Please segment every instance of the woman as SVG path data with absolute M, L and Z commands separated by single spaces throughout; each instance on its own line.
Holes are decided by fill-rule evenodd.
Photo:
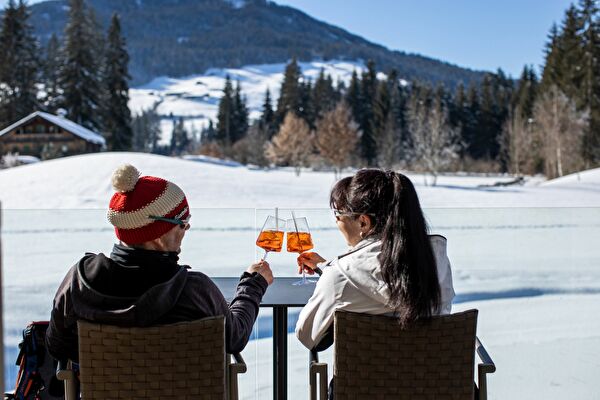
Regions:
M 353 176 L 342 179 L 331 189 L 330 204 L 335 214 L 337 226 L 350 247 L 348 251 L 327 264 L 311 298 L 301 312 L 296 327 L 296 336 L 307 348 L 320 350 L 332 344 L 332 325 L 335 309 L 363 313 L 396 315 L 402 325 L 419 318 L 426 318 L 432 315 L 450 313 L 452 300 L 454 296 L 450 266 L 446 253 L 446 240 L 441 235 L 428 236 L 426 224 L 414 186 L 407 177 L 399 173 L 374 169 L 362 169 Z M 324 259 L 316 253 L 303 253 L 298 258 L 299 270 L 312 273 Z

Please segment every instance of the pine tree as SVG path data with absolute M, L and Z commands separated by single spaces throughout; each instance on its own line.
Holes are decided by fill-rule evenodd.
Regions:
M 463 144 L 463 157 L 473 157 L 475 137 L 477 136 L 481 108 L 480 105 L 480 96 L 476 84 L 471 84 L 467 91 L 465 105 L 463 109 L 463 118 L 461 121 L 462 125 L 461 136 L 461 140 Z
M 525 65 L 522 72 L 513 97 L 512 106 L 513 110 L 518 109 L 520 113 L 519 118 L 526 120 L 532 118 L 534 104 L 538 88 L 538 82 L 536 74 L 533 68 Z
M 218 110 L 216 132 L 217 130 L 217 142 L 222 146 L 229 146 L 232 144 L 232 140 L 234 136 L 234 115 L 235 111 L 234 96 L 234 92 L 229 74 L 226 78 L 223 90 L 223 95 L 220 100 Z
M 576 103 L 580 109 L 583 103 L 579 94 L 583 79 L 583 69 L 574 67 L 580 64 L 583 57 L 582 41 L 579 33 L 582 26 L 581 19 L 578 11 L 573 4 L 567 10 L 561 26 L 560 31 L 554 38 L 555 32 L 551 32 L 550 40 L 547 51 L 547 66 L 549 62 L 549 68 L 548 73 L 553 74 L 547 76 L 545 70 L 542 82 L 544 90 L 556 85 L 559 90 L 570 98 L 576 99 Z
M 201 135 L 201 141 L 203 144 L 207 143 L 211 143 L 216 141 L 218 136 L 212 120 L 209 120 L 209 122 L 208 126 L 203 129 Z
M 406 104 L 405 91 L 399 83 L 398 76 L 398 72 L 393 68 L 388 75 L 387 82 L 388 89 L 390 94 L 390 112 L 392 112 L 398 124 L 402 124 L 404 117 L 404 111 Z
M 133 151 L 142 152 L 156 152 L 158 149 L 158 143 L 161 137 L 160 121 L 160 117 L 154 108 L 147 110 L 145 110 L 140 114 L 134 117 L 131 124 L 133 133 L 132 148 Z
M 126 151 L 131 149 L 132 143 L 131 114 L 128 106 L 129 98 L 129 89 L 127 80 L 131 78 L 128 73 L 128 68 L 129 56 L 125 47 L 125 40 L 121 34 L 120 20 L 117 14 L 113 14 L 110 27 L 108 33 L 108 38 L 103 71 L 105 76 L 103 80 L 106 95 L 103 109 L 105 110 L 103 118 L 103 123 L 107 138 L 107 146 L 109 150 L 120 151 Z
M 214 126 L 212 120 L 209 120 L 208 126 L 204 127 L 201 133 L 201 145 L 197 153 L 203 155 L 211 157 L 219 158 L 223 158 L 224 156 L 223 146 L 220 144 L 217 131 Z
M 272 107 L 271 96 L 268 88 L 265 93 L 265 99 L 263 103 L 262 112 L 261 117 L 259 121 L 259 129 L 265 133 L 267 140 L 271 140 L 275 133 L 275 117 L 274 112 Z
M 302 166 L 308 166 L 308 162 L 312 154 L 312 139 L 309 126 L 303 119 L 298 117 L 291 112 L 286 115 L 279 131 L 266 146 L 265 155 L 269 161 L 277 165 L 294 167 L 296 175 L 300 175 Z
M 292 112 L 297 115 L 301 115 L 300 108 L 300 86 L 299 82 L 301 75 L 301 71 L 294 57 L 286 67 L 275 114 L 275 119 L 276 127 L 278 128 L 288 113 Z
M 470 152 L 474 159 L 486 159 L 493 160 L 497 154 L 495 147 L 497 144 L 497 138 L 495 129 L 496 123 L 496 115 L 497 111 L 493 91 L 493 84 L 491 74 L 487 74 L 482 81 L 481 86 L 479 115 L 476 134 L 470 143 Z
M 190 143 L 189 135 L 184 125 L 184 120 L 180 117 L 174 122 L 170 144 L 170 153 L 173 155 L 180 155 L 188 150 L 188 147 Z
M 449 109 L 451 123 L 455 126 L 463 125 L 465 118 L 465 113 L 467 105 L 467 101 L 465 89 L 464 85 L 461 81 L 457 86 L 452 100 L 452 105 Z
M 501 69 L 498 69 L 497 73 L 492 76 L 492 91 L 495 107 L 495 113 L 493 121 L 493 135 L 492 133 L 493 142 L 490 151 L 493 160 L 499 161 L 503 171 L 506 171 L 506 165 L 502 163 L 500 156 L 500 141 L 502 136 L 503 126 L 508 117 L 514 95 L 514 91 L 513 80 L 508 78 Z
M 559 38 L 559 81 L 556 83 L 559 89 L 570 98 L 575 99 L 577 105 L 580 107 L 586 102 L 580 92 L 583 84 L 584 76 L 583 69 L 575 67 L 581 64 L 584 54 L 580 32 L 582 29 L 582 20 L 576 7 L 572 5 L 566 12 L 565 17 Z
M 60 49 L 60 44 L 56 35 L 52 34 L 46 47 L 45 58 L 43 64 L 43 81 L 46 94 L 44 100 L 44 108 L 51 113 L 55 113 L 57 110 L 61 92 L 59 85 L 59 70 L 62 64 L 62 59 Z
M 352 112 L 355 121 L 362 121 L 362 106 L 360 88 L 360 81 L 357 73 L 354 69 L 351 79 L 350 84 L 346 93 L 345 100 L 349 106 Z
M 378 82 L 376 75 L 375 65 L 373 61 L 367 62 L 367 70 L 362 73 L 361 86 L 360 92 L 362 105 L 361 114 L 361 118 L 359 122 L 360 127 L 363 132 L 360 141 L 361 154 L 368 166 L 372 166 L 376 164 L 377 153 L 375 136 L 372 129 L 373 123 L 373 105 L 377 88 Z
M 335 108 L 337 103 L 339 100 L 338 93 L 334 87 L 332 79 L 330 75 L 326 76 L 323 68 L 322 68 L 312 90 L 311 102 L 312 102 L 314 109 L 314 116 L 315 120 L 321 119 L 323 115 Z
M 541 87 L 543 91 L 553 85 L 558 85 L 559 79 L 559 59 L 558 38 L 559 34 L 558 27 L 555 22 L 552 26 L 548 35 L 548 39 L 545 45 L 544 52 L 545 55 L 543 72 L 541 79 Z
M 234 92 L 233 99 L 232 131 L 231 140 L 231 144 L 233 144 L 244 137 L 247 133 L 248 127 L 248 110 L 246 105 L 246 101 L 242 94 L 241 84 L 238 79 Z
M 305 120 L 309 126 L 310 130 L 314 129 L 316 116 L 315 111 L 315 105 L 311 98 L 313 90 L 312 83 L 311 79 L 300 79 L 299 86 L 299 99 L 298 110 L 296 114 L 299 117 Z
M 91 21 L 83 0 L 70 0 L 68 21 L 65 31 L 65 40 L 63 52 L 64 62 L 60 72 L 59 84 L 63 91 L 61 106 L 67 111 L 67 117 L 79 124 L 98 132 L 102 131 L 101 108 L 102 89 L 100 69 L 101 62 L 98 56 L 98 35 L 96 21 Z
M 596 164 L 600 163 L 600 32 L 599 9 L 594 0 L 580 0 L 581 14 L 581 29 L 583 61 L 582 64 L 582 83 L 581 92 L 582 102 L 589 113 L 589 122 L 583 138 L 583 157 L 587 162 Z
M 360 135 L 358 124 L 353 120 L 351 111 L 349 107 L 345 102 L 341 101 L 334 110 L 327 112 L 317 123 L 317 127 L 315 139 L 315 146 L 321 155 L 334 169 L 337 178 L 342 168 L 349 166 Z
M 372 107 L 373 113 L 373 117 L 371 123 L 371 131 L 374 139 L 375 151 L 377 156 L 381 156 L 383 152 L 387 137 L 387 132 L 388 118 L 391 111 L 390 97 L 389 90 L 389 86 L 387 81 L 380 81 L 378 85 Z M 381 164 L 377 161 L 381 161 L 381 157 L 377 157 L 376 163 Z M 386 166 L 390 166 L 386 161 Z
M 408 161 L 408 155 L 404 151 L 407 143 L 406 124 L 406 107 L 407 93 L 406 89 L 399 84 L 397 71 L 393 70 L 388 74 L 388 85 L 390 93 L 390 112 L 386 121 L 385 138 L 382 144 L 378 144 L 380 151 L 380 164 L 388 168 L 392 168 L 397 161 Z
M 14 0 L 10 0 L 5 10 L 2 21 L 2 29 L 0 36 L 0 126 L 6 125 L 26 116 L 36 110 L 38 106 L 36 84 L 39 77 L 38 71 L 40 63 L 38 57 L 38 45 L 28 22 L 30 14 L 26 3 L 22 0 L 16 5 Z

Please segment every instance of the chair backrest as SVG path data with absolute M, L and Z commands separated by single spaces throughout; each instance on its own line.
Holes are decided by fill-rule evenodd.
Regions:
M 334 396 L 335 400 L 358 399 L 419 399 L 452 400 L 473 399 L 474 385 L 474 360 L 477 314 L 477 310 L 470 310 L 465 312 L 418 321 L 402 329 L 395 318 L 337 311 L 334 318 Z
M 200 397 L 204 399 L 225 399 L 226 381 L 225 325 L 223 316 L 161 326 L 138 328 L 119 327 L 92 323 L 83 321 L 78 322 L 81 393 L 84 400 L 107 399 L 196 399 Z

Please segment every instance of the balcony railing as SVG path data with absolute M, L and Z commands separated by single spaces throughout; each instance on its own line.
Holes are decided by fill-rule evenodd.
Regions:
M 592 356 L 589 351 L 599 347 L 600 279 L 600 208 L 467 208 L 463 209 L 425 209 L 432 233 L 438 233 L 447 237 L 456 293 L 454 309 L 480 308 L 478 333 L 496 362 L 499 371 L 488 381 L 490 398 L 563 398 L 575 392 L 581 398 L 593 398 L 598 368 L 591 368 Z M 4 354 L 5 388 L 12 388 L 16 375 L 15 360 L 22 330 L 30 320 L 48 320 L 55 291 L 69 268 L 86 252 L 110 252 L 115 239 L 113 230 L 105 218 L 105 210 L 3 210 L 1 224 L 4 312 Z M 266 216 L 275 213 L 272 209 L 250 209 L 192 209 L 191 229 L 187 234 L 182 247 L 181 262 L 211 276 L 237 276 L 264 253 L 254 245 L 257 235 Z M 272 397 L 272 314 L 263 308 L 244 354 L 249 371 L 240 378 L 241 399 L 267 399 Z M 307 216 L 316 250 L 327 259 L 342 253 L 346 246 L 329 209 L 295 209 L 295 216 Z M 288 399 L 304 399 L 308 397 L 308 353 L 290 333 L 288 337 Z M 285 252 L 285 245 L 282 252 L 270 254 L 268 260 L 276 276 L 296 276 L 295 254 Z M 299 309 L 290 309 L 288 323 L 291 332 L 295 324 Z M 290 209 L 278 209 L 280 218 L 291 218 Z M 331 353 L 327 352 L 321 358 L 332 366 Z

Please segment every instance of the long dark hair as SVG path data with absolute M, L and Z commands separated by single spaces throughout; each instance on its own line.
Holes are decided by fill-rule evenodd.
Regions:
M 330 197 L 330 204 L 332 208 L 347 212 L 369 215 L 373 228 L 367 235 L 381 237 L 382 249 L 379 255 L 383 279 L 390 291 L 389 306 L 395 309 L 402 324 L 421 318 L 426 318 L 437 312 L 440 306 L 440 289 L 434 255 L 428 236 L 428 229 L 420 205 L 416 191 L 411 181 L 405 176 L 399 173 L 374 169 L 361 169 L 353 176 L 338 181 L 332 190 Z

